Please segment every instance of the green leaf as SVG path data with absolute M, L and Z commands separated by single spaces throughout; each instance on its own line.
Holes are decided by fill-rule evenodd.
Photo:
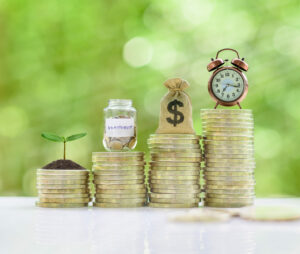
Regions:
M 45 132 L 41 134 L 42 137 L 48 140 L 56 142 L 64 142 L 64 137 L 59 136 L 55 134 L 51 133 L 49 133 Z
M 67 143 L 69 141 L 73 141 L 83 137 L 87 135 L 87 133 L 82 133 L 78 134 L 72 135 L 66 138 Z

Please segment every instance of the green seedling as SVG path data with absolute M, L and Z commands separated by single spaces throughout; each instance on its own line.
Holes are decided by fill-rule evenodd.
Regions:
M 66 143 L 72 141 L 79 139 L 87 135 L 87 133 L 83 133 L 72 135 L 67 137 L 61 136 L 56 135 L 56 134 L 45 132 L 44 132 L 40 135 L 44 138 L 51 141 L 56 142 L 62 142 L 64 145 L 64 152 L 63 157 L 65 161 L 66 157 Z

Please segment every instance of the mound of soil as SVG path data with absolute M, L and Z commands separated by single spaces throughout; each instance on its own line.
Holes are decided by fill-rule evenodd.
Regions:
M 85 169 L 80 165 L 71 160 L 56 160 L 44 166 L 42 169 L 74 169 Z

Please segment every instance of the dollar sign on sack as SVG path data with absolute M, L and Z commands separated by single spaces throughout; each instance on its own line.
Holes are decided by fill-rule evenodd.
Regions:
M 177 126 L 175 125 L 182 123 L 184 121 L 184 117 L 183 113 L 177 110 L 177 106 L 182 107 L 185 105 L 182 102 L 175 99 L 169 103 L 167 107 L 168 111 L 172 114 L 174 114 L 174 118 L 173 119 L 169 117 L 165 119 L 167 120 L 167 121 L 175 127 Z

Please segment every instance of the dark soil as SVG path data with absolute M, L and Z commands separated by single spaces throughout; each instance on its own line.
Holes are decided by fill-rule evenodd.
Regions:
M 71 160 L 56 160 L 44 166 L 42 169 L 74 169 L 85 169 L 80 165 Z

